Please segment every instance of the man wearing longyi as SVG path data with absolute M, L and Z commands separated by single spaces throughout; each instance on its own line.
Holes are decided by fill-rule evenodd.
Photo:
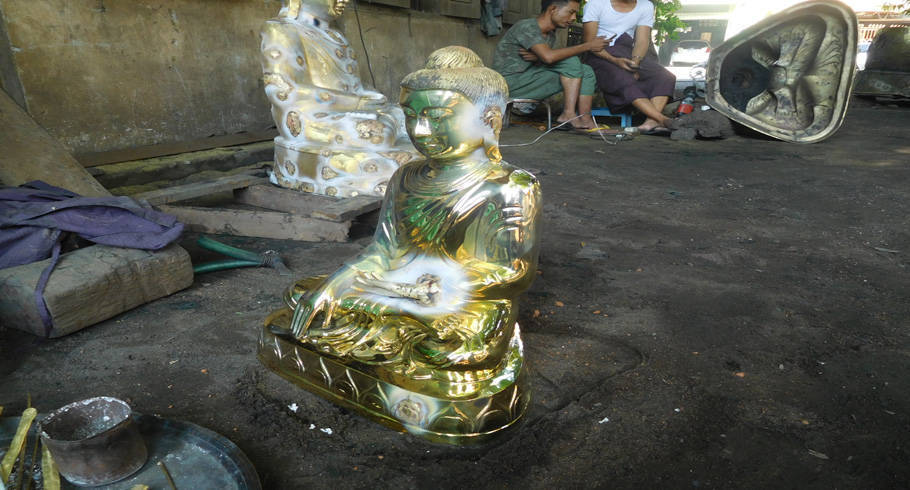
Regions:
M 650 44 L 655 15 L 654 5 L 649 0 L 591 0 L 586 3 L 583 19 L 583 39 L 590 40 L 606 37 L 613 39 L 604 49 L 592 52 L 585 60 L 595 71 L 598 86 L 602 91 L 608 106 L 616 112 L 632 105 L 648 118 L 639 128 L 643 134 L 669 131 L 665 127 L 669 119 L 661 112 L 673 93 L 676 77 L 653 60 L 646 57 Z
M 567 129 L 589 130 L 596 126 L 591 114 L 592 101 L 596 86 L 594 73 L 591 67 L 582 63 L 578 55 L 587 52 L 601 51 L 608 42 L 602 37 L 594 36 L 583 44 L 555 49 L 556 29 L 565 28 L 575 20 L 580 4 L 574 0 L 543 0 L 540 14 L 536 17 L 519 21 L 505 34 L 495 50 L 492 67 L 504 77 L 508 85 L 510 98 L 542 100 L 562 91 L 565 98 L 563 111 L 557 118 L 558 122 L 572 121 Z

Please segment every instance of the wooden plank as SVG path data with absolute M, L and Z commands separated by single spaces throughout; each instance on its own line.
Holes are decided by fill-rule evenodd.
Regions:
M 137 194 L 132 196 L 136 200 L 144 200 L 153 205 L 166 204 L 232 190 L 249 186 L 268 183 L 268 178 L 249 174 L 235 174 L 218 178 L 214 180 L 198 182 L 175 186 Z
M 188 253 L 179 246 L 173 244 L 159 251 L 151 251 L 95 245 L 63 254 L 51 275 L 44 293 L 44 298 L 54 323 L 51 337 L 66 335 L 109 318 L 140 305 L 174 293 L 191 285 L 193 280 L 192 264 Z M 34 291 L 41 273 L 50 264 L 47 260 L 0 270 L 0 324 L 44 336 L 44 327 L 37 310 Z
M 348 221 L 362 214 L 378 209 L 381 205 L 381 199 L 374 196 L 358 196 L 339 200 L 313 212 L 313 217 L 335 221 Z
M 81 166 L 60 143 L 43 129 L 2 90 L 0 90 L 0 152 L 0 183 L 11 186 L 17 186 L 33 180 L 41 180 L 55 186 L 62 187 L 84 196 L 99 197 L 111 195 L 108 191 Z
M 339 223 L 281 212 L 269 211 L 256 211 L 199 207 L 162 205 L 158 208 L 164 212 L 175 215 L 189 230 L 207 233 L 307 241 L 331 241 L 342 242 L 347 240 L 350 222 Z
M 266 131 L 248 132 L 210 137 L 188 141 L 169 143 L 101 152 L 77 155 L 78 162 L 84 167 L 91 167 L 128 161 L 138 160 L 222 147 L 234 146 L 273 139 L 278 133 L 276 129 L 271 129 Z
M 313 212 L 338 200 L 330 196 L 318 195 L 280 187 L 268 184 L 250 186 L 246 188 L 235 190 L 234 197 L 237 202 L 269 209 L 310 217 Z
M 464 18 L 479 19 L 481 15 L 481 0 L 442 0 L 440 3 L 440 13 L 444 15 Z
M 292 190 L 270 185 L 256 185 L 235 191 L 235 199 L 242 203 L 275 210 L 337 222 L 343 222 L 348 221 L 359 215 L 379 208 L 381 204 L 381 198 L 369 196 L 360 196 L 342 199 Z

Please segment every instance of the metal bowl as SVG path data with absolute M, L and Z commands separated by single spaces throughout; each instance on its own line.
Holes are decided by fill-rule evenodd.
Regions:
M 40 437 L 56 461 L 60 474 L 73 484 L 83 486 L 96 486 L 118 481 L 138 471 L 144 465 L 148 456 L 145 444 L 131 417 L 131 409 L 127 403 L 113 397 L 96 397 L 69 404 L 53 412 L 41 421 Z

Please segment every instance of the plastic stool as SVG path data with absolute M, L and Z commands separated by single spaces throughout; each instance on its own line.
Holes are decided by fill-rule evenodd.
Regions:
M 632 126 L 632 118 L 630 114 L 622 113 L 618 113 L 616 114 L 612 113 L 608 107 L 601 107 L 597 108 L 592 108 L 592 116 L 613 117 L 617 117 L 621 120 L 620 125 L 624 128 Z
M 512 104 L 516 102 L 523 103 L 527 103 L 544 104 L 547 110 L 547 130 L 551 129 L 552 125 L 551 109 L 550 104 L 546 100 L 526 99 L 508 99 L 506 106 L 506 112 L 503 118 L 503 128 L 508 128 L 510 123 L 511 109 Z

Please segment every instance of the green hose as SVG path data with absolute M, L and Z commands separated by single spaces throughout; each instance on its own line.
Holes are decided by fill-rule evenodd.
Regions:
M 224 270 L 242 267 L 255 267 L 262 266 L 265 261 L 261 255 L 230 246 L 217 241 L 206 236 L 200 236 L 196 243 L 201 247 L 233 258 L 238 260 L 224 260 L 205 263 L 194 266 L 193 270 L 195 274 Z
M 230 246 L 217 241 L 206 236 L 201 236 L 197 241 L 198 245 L 206 249 L 213 251 L 238 259 L 248 261 L 253 261 L 262 264 L 262 255 Z
M 262 265 L 261 262 L 255 262 L 240 260 L 225 260 L 221 261 L 210 262 L 194 266 L 193 269 L 194 274 L 199 274 L 209 272 L 224 270 L 243 267 L 257 267 Z
M 276 251 L 267 251 L 261 254 L 251 252 L 227 245 L 205 236 L 200 236 L 196 243 L 202 248 L 231 257 L 237 260 L 221 260 L 197 265 L 192 268 L 196 274 L 242 267 L 270 267 L 276 269 L 280 275 L 291 275 L 289 271 Z

